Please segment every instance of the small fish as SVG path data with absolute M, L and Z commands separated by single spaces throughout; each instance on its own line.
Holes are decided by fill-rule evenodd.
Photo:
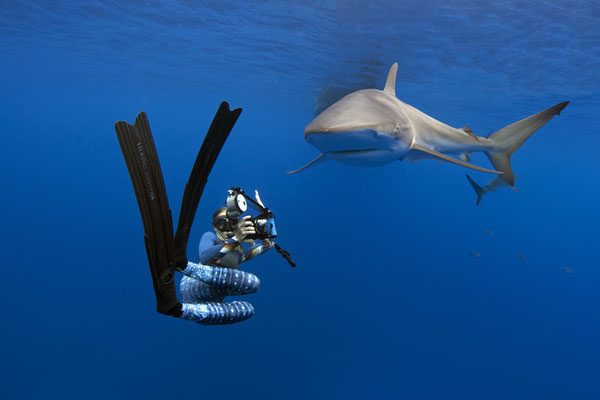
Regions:
M 490 236 L 494 235 L 494 231 L 490 230 L 483 230 L 482 233 L 486 235 Z
M 519 252 L 518 255 L 519 260 L 523 262 L 527 261 L 526 260 L 522 253 Z
M 481 254 L 473 251 L 472 251 L 468 254 L 471 256 L 477 259 L 480 259 L 481 258 Z
M 568 267 L 560 267 L 559 270 L 563 271 L 570 274 L 574 274 L 575 272 L 574 270 Z

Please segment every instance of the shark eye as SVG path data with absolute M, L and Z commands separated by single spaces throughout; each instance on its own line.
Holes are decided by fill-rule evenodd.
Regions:
M 407 121 L 395 121 L 394 125 L 394 129 L 393 133 L 396 138 L 400 138 L 399 137 L 410 133 L 410 126 Z

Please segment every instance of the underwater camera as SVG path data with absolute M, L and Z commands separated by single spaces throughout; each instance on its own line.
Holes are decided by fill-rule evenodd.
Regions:
M 245 237 L 249 239 L 273 239 L 277 237 L 277 233 L 274 223 L 274 214 L 263 204 L 257 191 L 255 189 L 255 199 L 249 198 L 242 189 L 233 187 L 229 190 L 226 202 L 227 208 L 226 214 L 228 219 L 233 220 L 238 220 L 247 209 L 249 205 L 260 214 L 255 217 L 251 216 L 250 220 L 255 228 L 256 233 Z M 281 248 L 278 244 L 273 242 L 273 246 L 278 253 L 293 267 L 297 266 L 292 260 L 289 253 Z
M 226 201 L 227 209 L 226 213 L 229 220 L 238 220 L 247 209 L 248 205 L 258 211 L 259 215 L 255 217 L 251 216 L 250 220 L 255 228 L 256 233 L 246 237 L 249 239 L 273 239 L 277 237 L 276 229 L 273 222 L 274 216 L 270 210 L 263 204 L 257 191 L 255 191 L 255 200 L 246 195 L 242 189 L 238 188 L 231 188 Z

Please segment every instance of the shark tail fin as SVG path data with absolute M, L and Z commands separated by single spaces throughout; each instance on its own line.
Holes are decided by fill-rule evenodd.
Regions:
M 469 182 L 473 188 L 477 195 L 476 205 L 479 205 L 481 202 L 485 193 L 484 194 L 484 189 L 480 186 L 479 186 L 467 173 L 466 176 Z
M 554 117 L 554 115 L 559 115 L 562 110 L 570 103 L 568 101 L 557 104 L 545 110 L 503 128 L 491 135 L 489 138 L 492 148 L 485 152 L 496 170 L 501 171 L 505 180 L 510 186 L 514 186 L 514 182 L 515 178 L 511 167 L 510 158 L 513 153 L 535 132 Z

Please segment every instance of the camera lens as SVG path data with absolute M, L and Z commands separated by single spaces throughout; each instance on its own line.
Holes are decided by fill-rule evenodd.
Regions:
M 270 230 L 270 226 L 269 222 L 265 219 L 260 219 L 255 221 L 255 228 L 258 233 L 268 233 Z

